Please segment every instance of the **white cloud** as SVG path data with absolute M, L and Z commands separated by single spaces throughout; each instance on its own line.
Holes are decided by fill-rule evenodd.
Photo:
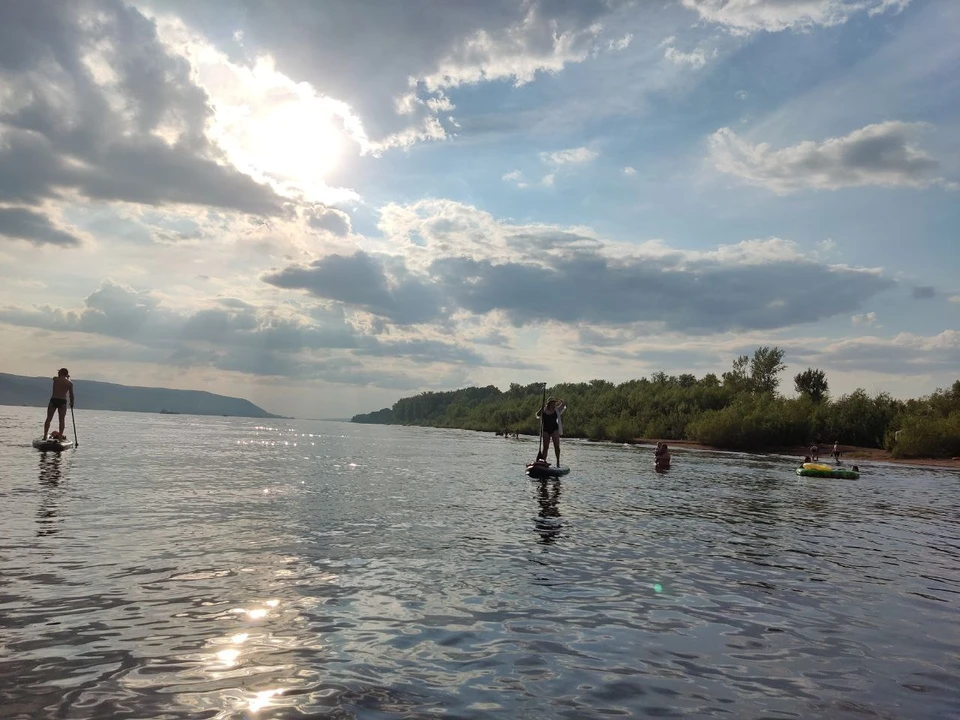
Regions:
M 705 66 L 707 60 L 704 51 L 699 48 L 692 52 L 687 53 L 677 50 L 675 47 L 671 46 L 665 50 L 665 58 L 678 65 L 686 65 L 695 69 L 701 68 Z
M 555 178 L 555 173 L 551 173 L 544 176 L 540 181 L 543 186 L 550 187 L 554 186 Z
M 940 163 L 917 146 L 916 138 L 926 124 L 890 121 L 864 127 L 843 137 L 831 138 L 823 142 L 807 141 L 778 150 L 765 143 L 754 144 L 742 138 L 729 128 L 722 128 L 709 137 L 709 157 L 716 169 L 736 176 L 753 185 L 767 188 L 780 195 L 805 189 L 835 190 L 840 188 L 869 185 L 882 186 L 905 186 L 921 188 L 946 181 L 939 177 Z
M 622 173 L 627 176 L 635 176 L 637 172 L 636 169 L 631 166 L 626 166 L 622 169 Z
M 524 188 L 528 187 L 528 183 L 526 181 L 522 172 L 518 170 L 515 170 L 502 175 L 502 181 L 514 183 L 519 188 Z
M 735 98 L 739 100 L 744 100 L 748 97 L 748 93 L 746 91 L 742 90 L 738 90 L 735 94 Z
M 836 256 L 838 252 L 837 243 L 831 238 L 827 238 L 817 242 L 815 246 L 815 255 L 819 258 L 827 258 Z
M 856 326 L 872 326 L 877 324 L 877 316 L 875 312 L 869 312 L 864 314 L 856 314 L 851 317 L 852 324 Z
M 578 147 L 547 153 L 541 153 L 540 157 L 545 162 L 555 165 L 584 164 L 593 161 L 598 155 L 598 153 L 586 147 Z
M 702 20 L 723 26 L 733 33 L 742 34 L 760 31 L 806 30 L 816 26 L 830 26 L 844 23 L 856 13 L 866 11 L 872 16 L 891 10 L 897 13 L 909 4 L 911 0 L 681 0 L 683 6 L 698 13 Z
M 956 377 L 955 371 L 960 361 L 960 331 L 946 330 L 936 335 L 926 336 L 909 333 L 901 333 L 891 338 L 867 336 L 832 342 L 819 351 L 807 346 L 807 352 L 816 357 L 815 362 L 841 369 L 848 369 L 858 373 L 869 372 L 887 373 L 899 375 L 942 373 Z
M 630 45 L 634 37 L 632 33 L 628 33 L 618 40 L 613 40 L 608 43 L 607 48 L 613 51 L 621 51 L 627 49 Z

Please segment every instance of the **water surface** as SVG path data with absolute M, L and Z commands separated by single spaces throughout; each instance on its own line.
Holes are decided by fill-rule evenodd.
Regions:
M 580 718 L 608 716 L 710 718 L 960 718 L 960 473 L 873 465 L 856 482 L 796 478 L 787 459 L 675 450 L 672 470 L 656 474 L 650 449 L 566 442 L 563 460 L 573 471 L 562 480 L 530 481 L 521 470 L 536 452 L 534 443 L 465 432 L 316 422 L 77 412 L 80 448 L 59 455 L 31 449 L 43 410 L 0 406 L 0 718 L 301 718 Z

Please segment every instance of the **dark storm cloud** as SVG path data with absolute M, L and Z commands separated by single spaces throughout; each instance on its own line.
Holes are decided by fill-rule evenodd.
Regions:
M 15 207 L 4 208 L 0 206 L 0 237 L 4 237 L 29 241 L 37 246 L 46 244 L 64 247 L 75 247 L 81 244 L 80 240 L 75 236 L 54 226 L 46 216 L 28 209 Z
M 441 297 L 437 289 L 427 280 L 403 273 L 394 281 L 388 279 L 382 260 L 361 251 L 351 256 L 329 255 L 307 266 L 291 266 L 264 276 L 263 280 L 271 285 L 287 289 L 302 289 L 317 297 L 334 300 L 385 318 L 399 325 L 406 325 L 436 321 L 443 317 Z
M 934 287 L 930 286 L 919 286 L 913 288 L 911 294 L 913 299 L 931 299 L 936 297 L 936 291 Z
M 0 80 L 7 90 L 0 114 L 0 200 L 37 203 L 71 188 L 88 197 L 159 205 L 171 202 L 222 207 L 258 214 L 275 214 L 281 211 L 280 201 L 273 191 L 230 167 L 219 163 L 219 151 L 205 140 L 204 128 L 211 111 L 205 93 L 191 81 L 188 61 L 169 54 L 157 37 L 155 25 L 137 10 L 117 1 L 63 3 L 50 0 L 0 2 Z

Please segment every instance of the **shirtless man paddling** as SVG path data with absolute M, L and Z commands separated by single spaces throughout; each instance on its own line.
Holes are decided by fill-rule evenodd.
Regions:
M 68 395 L 71 410 L 74 406 L 74 388 L 69 376 L 68 368 L 60 368 L 57 377 L 53 378 L 53 385 L 51 398 L 48 405 L 46 420 L 44 424 L 43 440 L 47 439 L 54 412 L 59 412 L 59 436 L 61 440 L 64 436 L 66 411 Z

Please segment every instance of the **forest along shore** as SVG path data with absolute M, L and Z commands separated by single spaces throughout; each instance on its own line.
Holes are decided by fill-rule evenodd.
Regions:
M 862 461 L 960 470 L 960 457 L 950 458 L 914 458 L 902 459 L 894 458 L 890 453 L 883 449 L 842 445 L 839 446 L 842 460 L 848 465 L 858 461 Z M 666 440 L 667 444 L 674 447 L 715 452 L 736 452 L 703 444 L 695 441 L 679 440 Z M 790 447 L 763 451 L 749 454 L 778 454 L 796 456 L 799 460 L 810 453 L 808 447 Z M 821 446 L 820 461 L 831 465 L 834 460 L 830 456 L 833 444 Z M 637 438 L 630 444 L 648 444 L 654 446 L 663 439 Z
M 960 380 L 919 399 L 899 400 L 882 391 L 871 397 L 863 388 L 832 398 L 825 372 L 810 367 L 794 375 L 795 398 L 779 394 L 780 375 L 786 368 L 783 349 L 760 346 L 751 357 L 743 354 L 734 360 L 731 370 L 722 374 L 668 376 L 662 372 L 616 385 L 604 380 L 553 385 L 512 383 L 506 392 L 492 385 L 440 392 L 425 392 L 398 400 L 392 407 L 354 416 L 351 422 L 408 425 L 533 434 L 539 432 L 534 410 L 541 405 L 544 392 L 563 399 L 569 408 L 562 421 L 565 437 L 617 443 L 632 442 L 639 436 L 677 443 L 679 438 L 713 449 L 746 452 L 788 452 L 802 458 L 810 444 L 819 439 L 827 457 L 835 439 L 847 442 L 847 459 L 900 460 L 922 466 L 935 458 L 942 467 L 952 467 L 960 452 Z

